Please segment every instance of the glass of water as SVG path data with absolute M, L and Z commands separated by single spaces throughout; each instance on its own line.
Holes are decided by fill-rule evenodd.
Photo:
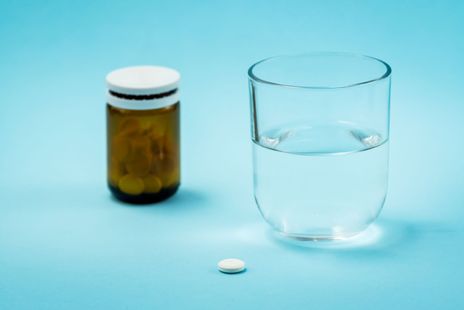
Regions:
M 272 57 L 255 64 L 248 70 L 251 113 L 251 130 L 253 146 L 254 192 L 256 202 L 263 217 L 273 228 L 287 236 L 301 239 L 316 240 L 348 238 L 362 231 L 377 218 L 383 206 L 387 191 L 389 147 L 389 123 L 391 67 L 383 61 L 372 57 L 348 53 L 320 52 L 307 54 Z

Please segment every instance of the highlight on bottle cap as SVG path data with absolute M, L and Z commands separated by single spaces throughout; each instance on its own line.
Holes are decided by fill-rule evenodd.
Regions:
M 150 95 L 159 94 L 172 91 L 178 88 L 178 83 L 180 79 L 180 75 L 178 71 L 170 68 L 159 66 L 133 66 L 119 69 L 112 71 L 106 76 L 106 80 L 109 90 L 118 93 L 130 95 Z

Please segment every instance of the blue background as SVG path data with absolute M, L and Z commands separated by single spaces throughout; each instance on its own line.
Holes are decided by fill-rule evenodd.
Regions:
M 462 136 L 464 128 L 464 3 L 460 1 L 142 1 L 0 1 L 0 309 L 240 309 L 341 308 L 412 309 L 463 308 L 464 206 L 464 144 Z M 300 245 L 284 242 L 272 235 L 253 202 L 248 97 L 246 69 L 254 62 L 271 55 L 315 50 L 336 50 L 358 52 L 384 59 L 393 67 L 390 184 L 388 200 L 379 219 L 366 233 L 352 241 L 336 245 Z M 182 145 L 183 183 L 179 194 L 167 201 L 151 207 L 134 207 L 118 203 L 110 197 L 105 184 L 105 74 L 116 68 L 135 64 L 159 64 L 176 68 L 182 73 Z M 247 261 L 247 272 L 229 277 L 216 271 L 217 260 L 237 256 Z

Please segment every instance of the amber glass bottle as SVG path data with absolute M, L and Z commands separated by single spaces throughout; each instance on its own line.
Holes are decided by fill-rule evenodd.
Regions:
M 123 201 L 133 203 L 148 203 L 161 201 L 173 195 L 177 190 L 180 184 L 180 105 L 178 97 L 178 84 L 180 77 L 177 71 L 165 67 L 145 66 L 122 68 L 111 72 L 106 79 L 108 87 L 107 106 L 107 138 L 108 186 L 115 197 Z

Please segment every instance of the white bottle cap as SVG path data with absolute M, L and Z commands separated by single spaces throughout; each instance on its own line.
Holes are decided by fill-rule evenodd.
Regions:
M 175 70 L 166 67 L 156 66 L 136 66 L 123 68 L 110 72 L 106 77 L 107 86 L 109 90 L 107 99 L 109 104 L 119 108 L 134 110 L 141 110 L 161 108 L 175 103 L 179 100 L 178 95 L 178 86 L 180 78 L 180 74 Z

